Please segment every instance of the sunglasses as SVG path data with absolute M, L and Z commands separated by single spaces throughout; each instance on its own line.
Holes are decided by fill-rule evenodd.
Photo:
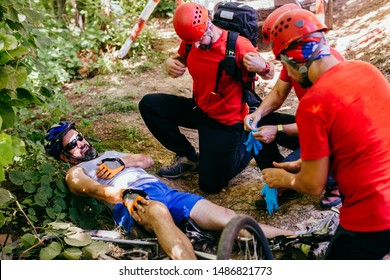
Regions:
M 63 146 L 63 150 L 68 151 L 72 150 L 73 149 L 77 146 L 77 142 L 79 142 L 83 141 L 84 137 L 83 136 L 81 133 L 78 133 L 64 148 Z

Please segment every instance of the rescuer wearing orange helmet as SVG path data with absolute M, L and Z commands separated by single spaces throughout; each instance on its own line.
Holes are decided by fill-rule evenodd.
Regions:
M 186 3 L 181 5 L 176 9 L 173 19 L 173 23 L 176 33 L 182 41 L 177 54 L 166 61 L 165 66 L 169 76 L 176 78 L 182 76 L 187 68 L 193 80 L 193 98 L 188 98 L 178 95 L 159 93 L 147 94 L 141 100 L 139 106 L 141 115 L 152 134 L 169 150 L 175 153 L 177 158 L 173 165 L 162 167 L 159 171 L 159 175 L 168 178 L 177 178 L 188 172 L 199 172 L 199 188 L 208 193 L 217 193 L 227 186 L 228 182 L 245 168 L 253 157 L 251 152 L 247 152 L 244 143 L 248 135 L 243 128 L 243 119 L 248 113 L 248 106 L 243 100 L 243 86 L 241 82 L 223 72 L 218 85 L 219 91 L 215 92 L 218 63 L 225 58 L 227 36 L 228 32 L 214 25 L 208 17 L 208 10 L 196 3 Z M 248 78 L 248 70 L 243 64 L 244 55 L 253 56 L 251 69 L 264 77 L 269 73 L 263 72 L 269 64 L 258 54 L 257 50 L 247 38 L 239 36 L 236 43 L 236 62 L 245 82 Z M 199 137 L 199 154 L 185 136 L 180 132 L 179 127 L 197 129 Z
M 320 195 L 324 189 L 329 167 L 337 182 L 344 201 L 340 209 L 340 223 L 325 255 L 325 259 L 381 259 L 390 252 L 390 126 L 388 109 L 390 105 L 390 84 L 380 71 L 371 64 L 360 61 L 341 61 L 332 56 L 324 34 L 326 27 L 309 11 L 297 9 L 285 13 L 277 19 L 271 30 L 270 43 L 275 57 L 281 60 L 289 76 L 303 86 L 311 85 L 300 101 L 296 115 L 301 151 L 301 159 L 295 162 L 282 163 L 273 168 L 263 170 L 263 178 L 270 188 L 286 188 L 307 194 Z
M 272 113 L 276 110 L 279 109 L 287 98 L 292 87 L 299 101 L 305 95 L 307 88 L 302 87 L 299 83 L 289 77 L 285 67 L 283 67 L 277 81 L 271 91 L 267 94 L 262 103 L 256 111 L 246 116 L 244 120 L 245 129 L 249 131 L 256 127 L 258 131 L 253 136 L 264 143 L 263 148 L 255 158 L 260 169 L 273 167 L 273 162 L 290 161 L 294 161 L 300 157 L 299 143 L 297 126 L 295 122 L 295 116 L 287 114 L 277 113 Z M 271 29 L 276 21 L 284 14 L 289 11 L 301 9 L 297 4 L 291 3 L 282 6 L 272 12 L 265 20 L 262 27 L 262 37 L 264 43 L 270 44 Z M 320 208 L 327 209 L 341 204 L 341 199 L 337 184 L 329 174 L 324 196 L 320 200 Z M 286 201 L 301 197 L 301 194 L 291 190 L 280 190 L 278 194 L 278 201 L 279 205 Z M 284 159 L 281 154 L 277 145 L 279 145 L 294 151 Z M 267 209 L 266 201 L 262 197 L 254 202 L 259 209 Z M 331 54 L 339 60 L 344 60 L 342 56 L 336 50 L 331 48 Z M 321 29 L 326 30 L 326 26 L 321 26 Z

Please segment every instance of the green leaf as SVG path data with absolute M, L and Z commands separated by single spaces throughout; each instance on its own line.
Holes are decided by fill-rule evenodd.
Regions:
M 104 254 L 110 251 L 109 244 L 105 242 L 99 241 L 93 241 L 90 245 L 84 248 L 83 249 L 83 250 L 85 254 L 88 259 L 97 259 L 99 255 Z
M 12 143 L 14 156 L 20 156 L 26 154 L 26 150 L 25 143 L 19 138 L 15 136 L 12 136 Z
M 0 116 L 1 116 L 3 121 L 2 124 L 1 129 L 5 129 L 13 127 L 14 122 L 15 124 L 16 119 L 16 115 L 14 109 L 10 106 L 9 105 L 2 103 L 4 104 L 0 104 Z
M 47 247 L 41 249 L 40 254 L 40 260 L 51 260 L 58 256 L 61 252 L 62 251 L 62 247 L 60 243 L 53 241 L 55 242 L 50 243 Z
M 0 65 L 3 65 L 7 63 L 14 58 L 8 53 L 10 52 L 2 52 L 0 55 Z
M 72 234 L 67 237 L 64 238 L 65 243 L 72 246 L 79 247 L 83 247 L 89 245 L 92 241 L 92 239 L 90 235 L 86 233 L 78 232 L 73 234 Z
M 53 175 L 51 174 L 55 173 L 55 169 L 51 164 L 47 163 L 43 163 L 41 167 L 42 171 L 46 174 L 49 175 Z
M 61 210 L 63 210 L 67 209 L 67 206 L 65 200 L 60 197 L 57 196 L 54 200 L 53 204 L 57 207 L 59 208 L 55 208 L 59 210 L 60 211 L 54 211 L 57 212 L 61 212 Z
M 42 175 L 41 178 L 41 185 L 46 187 L 49 186 L 50 186 L 51 181 L 52 183 L 52 178 L 50 176 L 46 175 Z
M 15 89 L 22 86 L 27 80 L 28 75 L 26 67 L 21 66 L 19 67 L 18 67 L 15 73 L 15 78 L 17 87 Z
M 40 93 L 44 96 L 50 98 L 54 96 L 54 94 L 53 90 L 47 87 L 43 86 L 40 89 Z
M 25 180 L 30 180 L 30 181 L 32 180 L 34 176 L 38 174 L 38 172 L 33 170 L 26 170 L 23 172 L 23 176 Z
M 72 226 L 71 225 L 70 223 L 69 223 L 51 222 L 53 223 L 49 223 L 48 226 L 49 226 L 55 230 L 62 230 L 67 229 Z
M 17 39 L 14 36 L 10 35 L 5 35 L 5 44 L 4 49 L 7 50 L 11 50 L 15 49 L 18 45 Z
M 68 193 L 68 188 L 66 183 L 64 179 L 63 178 L 59 178 L 58 180 L 57 178 L 56 184 L 57 188 L 62 192 L 64 193 Z
M 70 217 L 71 221 L 76 222 L 78 221 L 80 216 L 79 217 L 79 213 L 77 209 L 78 208 L 71 208 L 69 211 L 69 219 Z
M 0 182 L 5 180 L 5 175 L 4 168 L 0 163 Z
M 82 254 L 82 252 L 79 248 L 73 247 L 66 249 L 63 253 L 63 255 L 66 259 L 71 260 L 79 260 Z
M 54 210 L 52 208 L 46 207 L 46 212 L 50 219 L 54 219 L 56 218 L 56 214 Z
M 23 187 L 24 191 L 28 193 L 35 193 L 37 188 L 36 186 L 29 181 L 25 183 L 24 182 Z
M 4 226 L 6 219 L 3 213 L 4 212 L 0 212 L 0 228 L 2 228 Z
M 22 88 L 18 88 L 16 91 L 17 93 L 17 97 L 22 100 L 27 101 L 27 103 L 33 103 L 39 105 L 41 105 L 45 103 L 39 98 L 35 95 L 26 89 Z
M 1 133 L 0 136 L 0 165 L 5 166 L 11 163 L 12 163 L 13 157 L 12 141 L 12 137 L 9 135 L 5 133 Z
M 32 246 L 37 243 L 37 238 L 33 235 L 29 233 L 25 234 L 21 237 L 21 240 L 20 240 L 24 248 L 28 248 Z
M 12 193 L 7 190 L 3 188 L 0 188 L 0 206 L 6 205 L 7 204 L 15 200 L 15 198 L 12 194 Z
M 10 171 L 9 176 L 10 181 L 15 185 L 20 186 L 22 186 L 24 183 L 23 173 L 21 171 L 17 170 L 12 170 L 14 171 Z
M 0 34 L 0 51 L 4 49 L 5 45 L 6 38 L 5 37 L 3 34 Z
M 35 194 L 34 197 L 36 204 L 43 207 L 46 207 L 46 205 L 48 201 L 47 197 L 44 192 L 42 192 Z

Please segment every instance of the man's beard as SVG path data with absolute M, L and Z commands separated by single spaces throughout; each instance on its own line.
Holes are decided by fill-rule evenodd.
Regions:
M 69 162 L 73 164 L 78 164 L 82 162 L 86 162 L 95 159 L 98 155 L 98 154 L 94 147 L 92 145 L 88 145 L 88 148 L 84 155 L 84 156 L 79 157 L 75 157 L 69 153 L 68 152 L 66 156 Z
M 299 83 L 301 87 L 305 89 L 311 87 L 313 85 L 311 81 L 306 77 L 303 77 L 303 81 L 302 82 L 300 81 Z
M 97 156 L 97 152 L 93 146 L 91 144 L 88 149 L 85 153 L 84 157 L 82 161 L 89 161 L 96 158 Z

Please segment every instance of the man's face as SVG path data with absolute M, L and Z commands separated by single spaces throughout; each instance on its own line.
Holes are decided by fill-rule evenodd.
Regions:
M 93 160 L 96 156 L 96 151 L 89 143 L 80 133 L 73 129 L 72 129 L 66 133 L 62 140 L 63 151 L 65 151 L 65 156 L 68 152 L 72 157 L 73 159 L 80 162 L 85 161 Z M 69 161 L 71 159 L 68 157 Z
M 293 67 L 287 63 L 282 62 L 283 66 L 284 66 L 288 73 L 288 76 L 293 79 L 299 83 L 303 82 L 303 78 L 302 76 L 297 69 Z
M 207 27 L 205 32 L 198 42 L 195 42 L 195 46 L 200 49 L 204 50 L 208 50 L 210 47 L 212 42 L 213 32 L 211 27 L 209 23 L 208 22 Z
M 308 77 L 305 78 L 299 71 L 298 69 L 294 67 L 289 64 L 282 61 L 283 66 L 285 67 L 288 73 L 288 76 L 293 79 L 300 84 L 302 88 L 307 88 L 311 86 L 312 86 L 312 84 Z M 306 64 L 302 63 L 300 64 L 296 64 L 299 66 L 303 66 Z

